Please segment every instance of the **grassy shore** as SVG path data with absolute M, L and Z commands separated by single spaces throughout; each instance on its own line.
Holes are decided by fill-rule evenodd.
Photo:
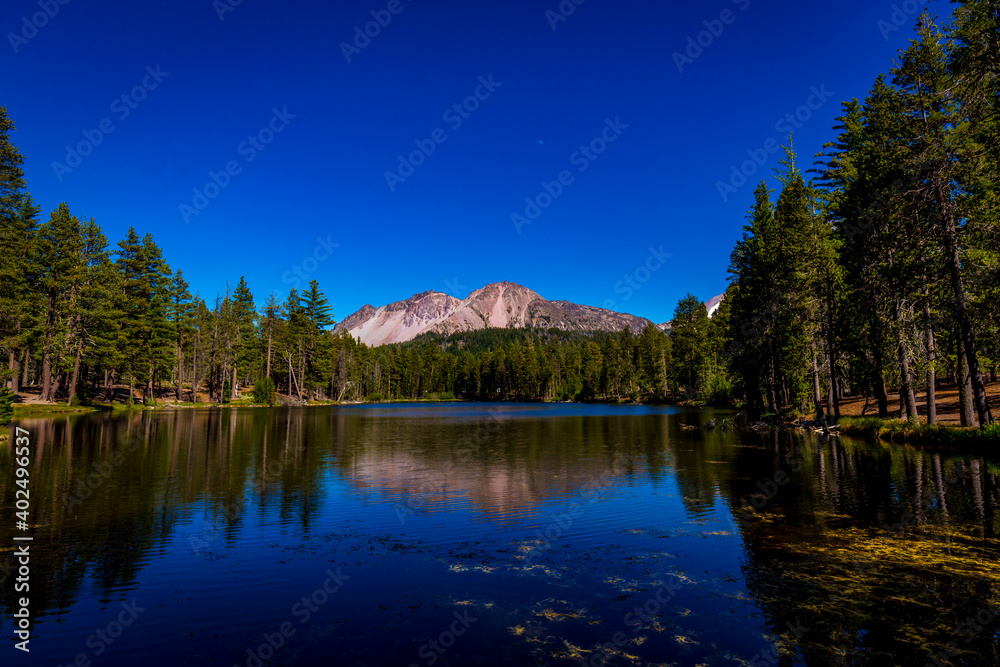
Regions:
M 63 414 L 79 414 L 112 409 L 107 406 L 98 406 L 94 405 L 84 406 L 68 406 L 61 404 L 31 403 L 33 404 L 13 404 L 14 413 L 14 417 L 35 417 L 56 415 Z
M 885 419 L 874 417 L 845 417 L 840 420 L 840 433 L 888 441 L 961 448 L 994 448 L 1000 446 L 1000 424 L 994 424 L 984 429 L 959 427 L 946 425 L 930 425 L 925 422 Z
M 243 408 L 247 407 L 264 408 L 269 406 L 262 404 L 257 404 L 248 398 L 242 398 L 223 404 L 205 401 L 197 403 L 172 401 L 161 399 L 154 405 L 147 405 L 137 402 L 130 405 L 125 403 L 91 403 L 74 406 L 51 403 L 17 403 L 13 404 L 15 418 L 49 417 L 53 416 L 99 412 L 119 412 L 144 409 L 161 410 L 203 408 Z M 338 402 L 329 400 L 321 401 L 310 401 L 295 405 L 299 407 L 343 406 L 369 404 L 460 402 L 457 398 L 425 398 L 423 399 L 399 399 L 371 401 L 348 401 Z M 273 407 L 281 407 L 280 403 Z

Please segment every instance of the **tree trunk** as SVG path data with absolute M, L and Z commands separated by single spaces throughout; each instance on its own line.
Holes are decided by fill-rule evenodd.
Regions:
M 290 383 L 292 383 L 294 383 L 294 387 L 298 395 L 300 400 L 302 400 L 302 395 L 301 388 L 295 376 L 293 366 L 290 355 L 286 355 L 286 358 L 288 365 L 290 379 Z M 290 389 L 292 388 L 290 384 Z M 291 390 L 289 393 L 291 394 Z
M 977 356 L 970 318 L 968 311 L 960 265 L 960 260 L 956 227 L 950 204 L 950 196 L 946 196 L 943 186 L 939 180 L 938 189 L 939 201 L 942 208 L 942 218 L 944 225 L 945 255 L 954 294 L 954 308 L 968 370 L 969 381 L 972 386 L 973 398 L 980 425 L 984 427 L 992 424 L 992 418 L 987 401 L 985 390 Z
M 75 397 L 78 384 L 82 347 L 82 341 L 78 338 L 72 377 L 69 386 L 69 394 L 67 402 L 67 406 L 71 406 Z
M 821 387 L 819 367 L 815 345 L 815 340 L 811 344 L 812 348 L 813 364 L 813 388 L 816 417 L 817 420 L 824 418 L 823 403 L 821 393 Z
M 55 294 L 50 294 L 48 298 L 48 302 L 45 326 L 45 335 L 43 349 L 42 376 L 42 387 L 40 399 L 44 401 L 51 401 L 53 392 L 52 381 L 52 369 L 51 352 L 53 332 L 55 325 Z
M 271 365 L 272 343 L 272 326 L 269 322 L 268 329 L 268 341 L 267 350 L 266 369 L 265 376 L 270 378 L 271 372 Z
M 114 398 L 111 393 L 113 372 L 105 368 L 104 389 L 101 400 L 112 402 Z
M 10 381 L 9 385 L 12 393 L 17 394 L 19 389 L 18 383 L 20 376 L 20 370 L 19 363 L 16 357 L 16 354 L 12 349 L 9 354 L 9 359 Z
M 957 378 L 959 394 L 959 402 L 961 426 L 965 427 L 970 426 L 975 426 L 975 418 L 973 404 L 971 374 L 967 365 L 967 356 L 965 353 L 962 338 L 958 336 L 957 341 Z
M 901 377 L 900 398 L 905 410 L 905 415 L 908 420 L 916 418 L 917 414 L 909 364 L 909 355 L 903 330 L 903 324 L 898 302 L 894 302 L 893 307 L 896 323 L 897 351 Z
M 233 366 L 232 371 L 230 401 L 233 401 L 237 399 L 237 370 L 240 351 L 239 349 L 240 345 L 241 326 L 237 324 L 235 337 L 233 345 Z
M 877 401 L 879 413 L 879 418 L 886 419 L 889 417 L 888 408 L 888 397 L 885 386 L 885 380 L 881 369 L 877 369 L 875 379 L 874 394 Z
M 178 402 L 182 402 L 183 372 L 183 349 L 178 341 L 177 350 L 177 380 L 175 396 Z
M 29 366 L 30 352 L 28 348 L 25 348 L 22 357 L 22 380 L 21 384 L 23 388 L 29 386 Z
M 930 318 L 929 304 L 925 300 L 924 309 L 926 345 L 927 349 L 929 366 L 928 373 L 927 404 L 927 424 L 937 424 L 936 401 L 936 371 L 935 366 L 936 356 L 934 334 L 933 327 Z
M 53 385 L 52 400 L 54 401 L 57 396 L 66 388 L 67 380 L 67 372 L 62 371 L 55 375 Z
M 305 377 L 304 368 L 304 354 L 303 354 L 300 345 L 299 368 L 299 377 L 301 381 L 298 385 L 298 389 L 299 397 L 300 401 L 304 401 L 304 396 L 303 394 Z
M 198 403 L 198 398 L 197 394 L 199 383 L 197 372 L 198 350 L 197 339 L 193 348 L 191 383 L 191 403 Z
M 40 400 L 45 401 L 51 400 L 52 386 L 52 374 L 50 354 L 48 350 L 48 343 L 46 343 L 46 348 L 43 353 L 42 372 L 42 386 Z
M 838 388 L 836 381 L 836 358 L 837 354 L 835 322 L 835 299 L 833 290 L 831 287 L 827 311 L 827 350 L 829 370 L 828 397 L 828 414 L 832 414 L 834 419 L 839 420 L 840 414 Z
M 906 348 L 906 340 L 901 331 L 897 340 L 899 360 L 899 375 L 900 379 L 899 392 L 899 402 L 902 407 L 902 413 L 905 414 L 907 419 L 912 419 L 917 416 L 917 411 L 916 400 L 913 395 L 913 380 L 910 376 L 910 364 L 909 353 Z
M 208 369 L 209 375 L 209 393 L 210 401 L 214 401 L 218 402 L 221 395 L 221 389 L 217 394 L 216 389 L 216 380 L 218 348 L 219 310 L 219 302 L 217 297 L 215 306 L 214 323 L 212 337 L 212 344 Z

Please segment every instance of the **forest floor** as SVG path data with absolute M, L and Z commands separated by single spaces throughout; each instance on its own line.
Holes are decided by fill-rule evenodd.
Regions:
M 959 397 L 957 384 L 945 384 L 939 383 L 936 392 L 936 405 L 939 424 L 949 426 L 960 426 Z M 840 408 L 841 416 L 862 417 L 878 416 L 878 407 L 874 397 L 869 397 L 865 411 L 866 401 L 864 397 L 851 397 L 842 401 Z M 1000 419 L 1000 382 L 986 382 L 986 389 L 988 402 L 994 419 Z M 927 412 L 926 393 L 924 392 L 916 395 L 919 419 L 926 421 Z M 899 392 L 888 392 L 890 416 L 899 416 Z

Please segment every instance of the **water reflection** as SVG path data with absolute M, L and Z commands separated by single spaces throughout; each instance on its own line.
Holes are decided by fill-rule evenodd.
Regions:
M 849 440 L 773 432 L 759 434 L 680 429 L 681 422 L 703 423 L 708 413 L 594 406 L 497 406 L 473 405 L 378 408 L 148 411 L 20 421 L 33 442 L 31 521 L 39 549 L 33 553 L 31 607 L 47 649 L 68 661 L 80 649 L 93 611 L 141 592 L 170 611 L 146 615 L 149 635 L 135 631 L 147 648 L 189 616 L 239 617 L 227 631 L 204 621 L 219 636 L 239 637 L 242 622 L 269 623 L 290 587 L 312 587 L 312 563 L 337 563 L 345 543 L 376 539 L 351 566 L 379 568 L 368 589 L 358 574 L 354 590 L 326 612 L 337 622 L 350 615 L 357 649 L 413 662 L 409 637 L 434 632 L 434 616 L 419 603 L 408 606 L 413 620 L 386 622 L 377 606 L 366 616 L 346 610 L 385 595 L 385 581 L 398 579 L 404 589 L 418 586 L 408 573 L 421 568 L 436 593 L 453 599 L 475 590 L 492 620 L 476 628 L 511 655 L 551 662 L 603 658 L 616 665 L 649 661 L 747 660 L 779 653 L 788 664 L 911 663 L 943 650 L 954 664 L 985 664 L 998 659 L 1000 621 L 980 614 L 998 602 L 998 465 L 987 460 Z M 644 640 L 613 654 L 601 653 L 629 610 L 646 600 L 667 575 L 689 583 L 639 636 Z M 204 639 L 159 649 L 158 655 L 206 654 L 229 660 L 241 640 Z M 13 474 L 0 475 L 0 524 L 14 525 Z M 0 569 L 5 630 L 16 596 L 6 570 Z M 181 583 L 217 594 L 181 604 L 170 592 Z M 561 519 L 570 516 L 542 551 L 534 538 Z M 272 587 L 233 592 L 263 572 Z M 336 649 L 319 637 L 302 648 L 302 655 Z M 149 657 L 123 646 L 116 655 L 123 663 Z M 2 446 L 0 470 L 12 470 L 11 446 Z M 532 606 L 546 596 L 566 604 L 556 609 Z M 978 631 L 962 624 L 980 613 Z M 469 572 L 468 577 L 455 589 L 455 572 Z M 49 621 L 69 624 L 56 634 Z M 239 601 L 264 600 L 257 608 Z

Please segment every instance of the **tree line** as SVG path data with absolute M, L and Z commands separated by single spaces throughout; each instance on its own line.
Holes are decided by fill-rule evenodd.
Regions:
M 153 403 L 161 401 L 229 403 L 253 386 L 254 401 L 273 403 L 279 391 L 289 399 L 345 401 L 442 397 L 499 401 L 518 400 L 672 400 L 704 394 L 703 368 L 710 339 L 720 351 L 722 330 L 712 327 L 703 303 L 690 294 L 678 306 L 670 336 L 651 324 L 637 336 L 630 331 L 594 335 L 553 329 L 489 330 L 445 336 L 427 335 L 409 343 L 371 348 L 334 329 L 330 302 L 314 279 L 302 293 L 292 288 L 283 301 L 271 293 L 260 307 L 244 277 L 209 299 L 192 292 L 181 271 L 172 269 L 153 237 L 130 228 L 125 237 L 112 247 L 95 219 L 81 219 L 63 202 L 44 221 L 25 184 L 22 156 L 12 142 L 13 122 L 0 106 L 0 351 L 7 359 L 0 371 L 5 386 L 3 403 L 27 386 L 37 387 L 42 401 Z
M 662 400 L 696 392 L 691 348 L 701 346 L 710 328 L 704 305 L 690 294 L 681 310 L 689 322 L 679 322 L 672 338 L 652 325 L 638 336 L 627 331 L 597 336 L 551 330 L 487 330 L 448 337 L 427 336 L 407 344 L 370 348 L 344 332 L 334 333 L 330 302 L 314 279 L 302 293 L 293 288 L 283 301 L 271 294 L 260 308 L 244 278 L 208 300 L 192 292 L 181 271 L 173 271 L 153 237 L 130 228 L 124 238 L 112 247 L 95 219 L 81 219 L 63 202 L 44 221 L 24 182 L 23 158 L 10 139 L 15 125 L 0 107 L 0 348 L 7 358 L 2 372 L 6 402 L 23 387 L 37 387 L 42 401 L 154 403 L 163 397 L 173 401 L 227 403 L 240 396 L 239 388 L 254 387 L 256 400 L 274 402 L 278 391 L 296 400 L 418 399 L 431 395 L 490 400 Z M 674 368 L 674 350 L 686 366 Z
M 936 381 L 944 373 L 959 385 L 962 423 L 988 425 L 993 421 L 985 391 L 985 378 L 995 379 L 1000 351 L 1000 147 L 998 116 L 1000 49 L 1000 5 L 996 1 L 960 1 L 943 29 L 926 13 L 918 19 L 915 36 L 888 75 L 879 75 L 864 101 L 843 102 L 835 140 L 824 147 L 807 183 L 790 147 L 778 175 L 781 187 L 776 200 L 763 182 L 757 189 L 742 237 L 733 251 L 730 266 L 731 282 L 721 314 L 727 321 L 727 368 L 740 394 L 750 406 L 774 410 L 783 404 L 839 416 L 839 402 L 847 394 L 862 394 L 874 400 L 880 417 L 890 416 L 889 389 L 899 392 L 901 413 L 910 419 L 918 417 L 918 394 L 924 394 L 927 422 L 937 422 Z

